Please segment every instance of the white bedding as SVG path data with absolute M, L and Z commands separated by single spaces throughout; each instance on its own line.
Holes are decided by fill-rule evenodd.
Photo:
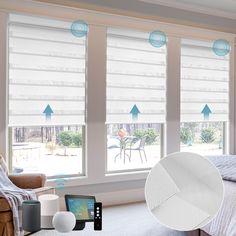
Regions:
M 234 182 L 228 181 L 224 181 L 225 193 L 223 203 L 216 217 L 208 224 L 204 227 L 202 229 L 210 235 L 215 236 L 236 236 L 236 183 Z
M 223 197 L 223 186 L 221 177 L 212 164 L 206 159 L 196 154 L 192 154 L 183 152 L 181 153 L 174 153 L 163 159 L 152 169 L 148 176 L 145 186 L 145 197 L 149 208 L 161 223 L 175 229 L 182 231 L 196 229 L 205 225 L 215 216 L 221 204 Z

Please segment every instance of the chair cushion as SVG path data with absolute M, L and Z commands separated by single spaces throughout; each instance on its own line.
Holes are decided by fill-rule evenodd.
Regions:
M 11 210 L 9 205 L 6 199 L 2 198 L 0 198 L 0 212 L 8 211 Z M 1 216 L 0 219 L 2 216 L 1 214 Z

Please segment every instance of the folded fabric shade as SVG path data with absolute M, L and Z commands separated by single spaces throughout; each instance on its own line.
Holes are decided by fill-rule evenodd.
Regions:
M 199 155 L 191 153 L 174 153 L 161 160 L 151 171 L 148 176 L 145 187 L 145 195 L 148 207 L 158 220 L 165 225 L 171 228 L 182 231 L 192 230 L 203 226 L 209 222 L 216 214 L 220 208 L 223 197 L 223 183 L 220 174 L 213 164 L 211 163 L 205 158 Z

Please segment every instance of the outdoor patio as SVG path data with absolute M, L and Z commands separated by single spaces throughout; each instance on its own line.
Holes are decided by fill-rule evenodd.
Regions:
M 13 147 L 13 167 L 22 169 L 24 173 L 33 173 L 42 172 L 49 176 L 60 175 L 68 175 L 81 174 L 83 173 L 82 166 L 82 148 L 67 148 L 65 157 L 64 152 L 64 148 L 59 146 L 55 150 L 51 151 L 47 148 L 45 144 L 39 143 L 22 143 Z M 141 152 L 143 163 L 141 160 L 139 151 L 135 150 L 131 150 L 131 156 L 129 161 L 130 150 L 126 150 L 126 156 L 124 162 L 124 152 L 120 153 L 120 148 L 107 148 L 107 171 L 116 171 L 131 170 L 151 168 L 153 166 L 160 160 L 160 145 L 145 145 L 145 151 L 147 158 L 146 162 L 143 152 Z M 194 144 L 191 146 L 185 145 L 181 145 L 181 151 L 197 153 L 203 155 L 218 155 L 222 154 L 222 149 L 219 148 L 219 145 L 213 143 L 209 144 L 204 143 L 202 144 Z
M 17 168 L 22 169 L 22 173 L 36 173 L 40 172 L 44 173 L 48 176 L 61 175 L 67 175 L 82 174 L 82 148 L 67 148 L 67 156 L 64 155 L 64 148 L 58 148 L 51 153 L 49 151 L 45 146 L 45 144 L 36 143 L 26 143 L 23 145 L 17 145 L 13 150 L 13 168 Z M 147 157 L 147 162 L 142 152 L 142 162 L 138 151 L 132 151 L 130 161 L 126 155 L 125 164 L 123 153 L 122 156 L 118 155 L 115 162 L 115 156 L 120 153 L 120 148 L 107 149 L 107 170 L 110 171 L 128 170 L 144 168 L 149 168 L 153 166 L 159 160 L 160 156 L 160 146 L 156 145 L 145 146 L 145 150 Z M 127 150 L 127 154 L 129 153 Z

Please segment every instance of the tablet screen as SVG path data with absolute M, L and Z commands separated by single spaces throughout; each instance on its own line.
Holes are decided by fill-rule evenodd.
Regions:
M 67 201 L 68 210 L 72 212 L 75 216 L 77 221 L 78 220 L 93 220 L 94 218 L 94 205 L 95 199 L 93 198 L 86 198 L 78 197 L 74 197 L 72 198 L 68 198 Z

